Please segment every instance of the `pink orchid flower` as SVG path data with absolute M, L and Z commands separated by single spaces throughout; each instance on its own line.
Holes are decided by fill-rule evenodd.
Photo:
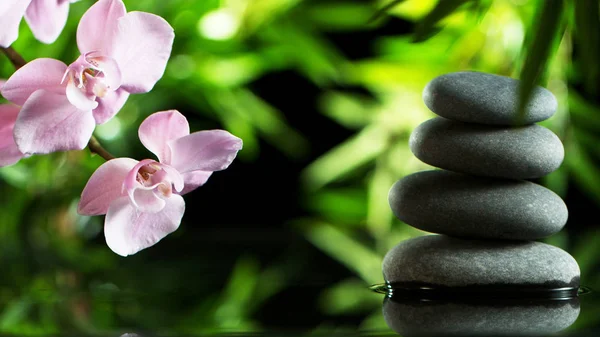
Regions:
M 0 167 L 2 167 L 14 164 L 20 160 L 23 156 L 23 155 L 18 149 L 14 141 L 13 132 L 14 125 L 20 108 L 12 104 L 0 104 Z M 5 82 L 4 80 L 0 79 L 0 90 Z
M 20 160 L 24 156 L 18 149 L 13 137 L 13 128 L 19 112 L 19 107 L 12 104 L 0 104 L 0 167 L 2 167 L 14 164 Z
M 164 237 L 178 228 L 184 213 L 185 205 L 182 195 L 204 184 L 213 172 L 226 169 L 234 159 L 242 146 L 242 140 L 223 130 L 212 130 L 190 133 L 188 123 L 185 117 L 176 110 L 153 113 L 141 123 L 139 130 L 139 138 L 144 145 L 157 156 L 159 161 L 148 159 L 138 161 L 128 158 L 113 159 L 100 166 L 91 177 L 83 190 L 77 211 L 83 215 L 99 215 L 106 214 L 104 231 L 107 244 L 116 253 L 123 256 L 130 255 L 155 244 Z
M 98 0 L 83 16 L 77 29 L 77 44 L 82 55 L 69 66 L 57 60 L 45 58 L 33 60 L 18 70 L 8 79 L 1 92 L 6 99 L 22 107 L 14 128 L 14 137 L 19 150 L 26 154 L 43 154 L 58 151 L 83 149 L 91 137 L 96 124 L 102 124 L 111 119 L 122 107 L 130 94 L 148 92 L 163 75 L 171 51 L 174 35 L 172 27 L 161 17 L 143 12 L 127 12 L 122 0 Z
M 0 47 L 8 47 L 17 39 L 21 20 L 24 17 L 36 39 L 47 44 L 54 42 L 59 36 L 66 24 L 69 10 L 69 4 L 79 0 L 0 0 L 0 21 L 4 25 L 0 32 Z

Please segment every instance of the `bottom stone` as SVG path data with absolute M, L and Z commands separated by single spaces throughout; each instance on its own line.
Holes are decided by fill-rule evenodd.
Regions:
M 563 301 L 528 301 L 499 304 L 495 301 L 488 304 L 482 303 L 444 302 L 437 301 L 429 302 L 407 300 L 398 301 L 386 298 L 382 308 L 385 321 L 390 328 L 404 337 L 419 336 L 446 336 L 450 335 L 469 336 L 512 335 L 525 336 L 537 335 L 544 336 L 566 329 L 576 321 L 580 311 L 579 298 Z
M 529 241 L 503 241 L 459 239 L 442 235 L 426 235 L 401 242 L 387 253 L 383 261 L 383 277 L 388 283 L 438 287 L 501 286 L 526 286 L 550 289 L 569 287 L 579 287 L 580 277 L 579 266 L 573 257 L 559 248 L 539 242 Z

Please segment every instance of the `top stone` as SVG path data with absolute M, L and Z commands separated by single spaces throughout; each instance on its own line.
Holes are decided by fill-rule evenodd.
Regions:
M 519 80 L 503 76 L 477 72 L 456 72 L 438 76 L 428 83 L 423 92 L 423 99 L 428 108 L 438 115 L 446 118 L 468 123 L 473 123 L 493 125 L 504 125 L 508 126 L 517 124 L 519 93 Z M 538 86 L 533 89 L 531 98 L 526 108 L 522 124 L 531 124 L 548 119 L 554 114 L 557 108 L 557 101 L 553 94 L 547 89 Z

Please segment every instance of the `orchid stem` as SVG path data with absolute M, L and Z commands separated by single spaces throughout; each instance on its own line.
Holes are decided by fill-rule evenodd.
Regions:
M 94 153 L 100 156 L 106 160 L 107 161 L 111 160 L 116 158 L 112 154 L 102 147 L 102 146 L 98 140 L 93 136 L 92 136 L 88 144 L 88 147 L 92 153 Z
M 18 69 L 25 65 L 27 63 L 25 59 L 16 51 L 11 47 L 4 48 L 0 47 L 0 49 L 9 59 L 16 69 Z

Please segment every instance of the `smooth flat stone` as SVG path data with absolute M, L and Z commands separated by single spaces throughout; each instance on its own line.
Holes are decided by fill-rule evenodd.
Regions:
M 485 176 L 518 179 L 530 179 L 542 177 L 554 171 L 559 168 L 564 158 L 564 149 L 560 140 L 553 132 L 546 128 L 535 124 L 521 127 L 503 127 L 459 122 L 438 117 L 428 120 L 420 125 L 412 132 L 409 142 L 411 150 L 417 158 L 430 165 L 449 170 L 471 174 Z
M 430 110 L 440 116 L 459 121 L 495 125 L 516 125 L 518 121 L 519 80 L 508 77 L 485 73 L 468 71 L 451 73 L 436 77 L 425 86 L 423 93 L 423 100 Z M 548 89 L 538 86 L 534 89 L 521 124 L 530 124 L 548 119 L 554 114 L 558 105 L 555 97 Z
M 386 281 L 392 283 L 412 283 L 452 287 L 499 285 L 539 286 L 545 288 L 579 287 L 580 275 L 579 266 L 571 255 L 557 247 L 534 241 L 465 240 L 442 235 L 426 235 L 402 241 L 387 253 L 383 261 L 383 274 Z
M 425 231 L 461 237 L 521 240 L 534 240 L 549 236 L 561 230 L 567 222 L 568 210 L 563 200 L 552 191 L 540 185 L 524 180 L 513 180 L 472 176 L 443 170 L 431 170 L 418 172 L 407 176 L 395 183 L 390 190 L 388 198 L 391 209 L 397 218 L 414 227 Z
M 388 326 L 402 336 L 445 336 L 449 335 L 470 336 L 526 336 L 538 335 L 545 336 L 566 329 L 576 321 L 580 312 L 580 302 L 578 298 L 560 301 L 524 301 L 520 303 L 503 304 L 493 300 L 488 304 L 478 304 L 447 302 L 397 301 L 386 298 L 383 305 L 383 316 Z

